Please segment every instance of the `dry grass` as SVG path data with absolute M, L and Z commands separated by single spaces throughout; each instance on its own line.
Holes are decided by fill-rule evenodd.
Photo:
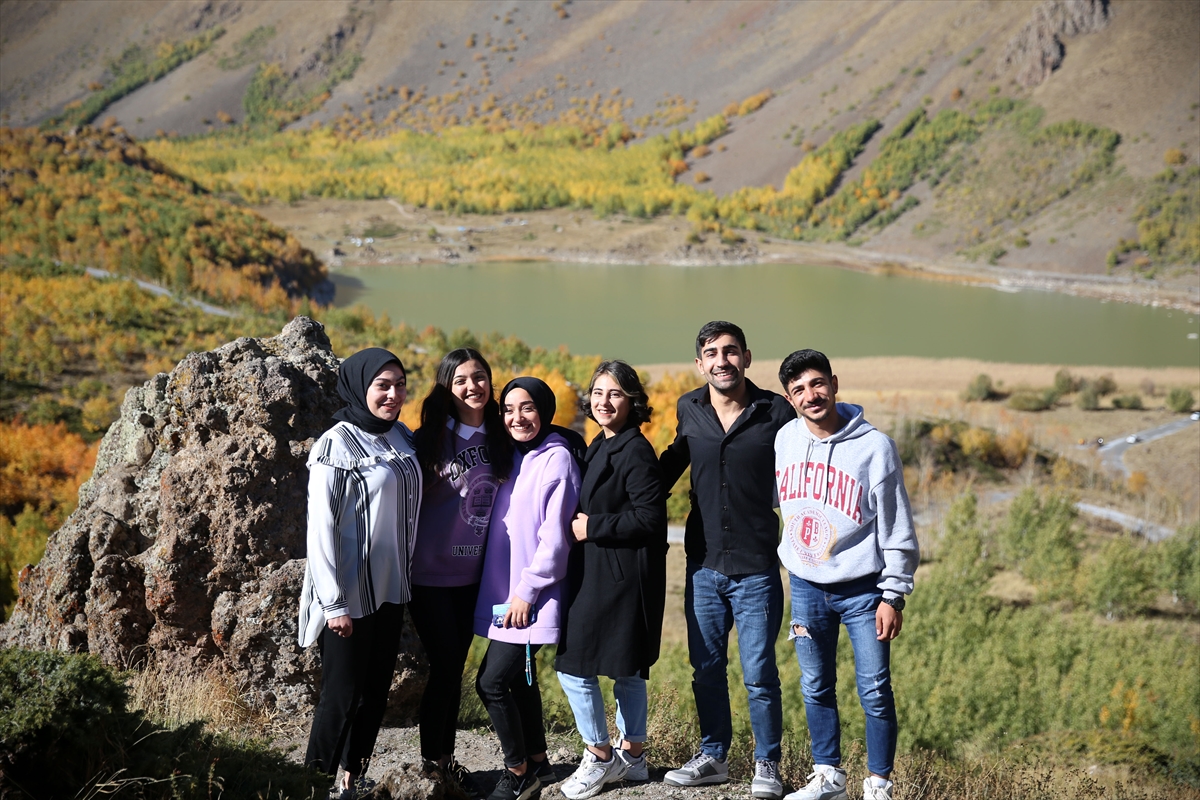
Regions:
M 201 720 L 211 730 L 236 736 L 277 738 L 294 733 L 293 728 L 307 722 L 281 717 L 273 711 L 254 707 L 249 703 L 243 686 L 232 676 L 213 665 L 200 672 L 185 671 L 156 661 L 141 669 L 128 672 L 129 709 L 144 711 L 151 720 L 170 729 Z

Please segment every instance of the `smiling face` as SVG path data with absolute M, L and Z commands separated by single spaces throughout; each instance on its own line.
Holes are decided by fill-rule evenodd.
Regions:
M 485 406 L 492 396 L 492 387 L 486 371 L 481 363 L 472 359 L 458 366 L 451 380 L 450 389 L 453 398 L 457 418 L 464 423 L 476 427 L 482 423 Z
M 730 334 L 723 334 L 703 344 L 699 357 L 695 360 L 700 373 L 711 387 L 722 394 L 736 394 L 743 384 L 745 369 L 751 364 L 751 354 L 749 350 L 743 350 L 736 338 Z
M 841 424 L 836 408 L 836 396 L 838 389 L 837 377 L 810 369 L 790 381 L 787 387 L 787 399 L 813 432 L 829 434 L 836 432 Z
M 633 401 L 624 392 L 617 381 L 610 374 L 602 373 L 593 383 L 589 398 L 590 405 L 593 417 L 608 437 L 615 435 L 623 428 L 629 416 Z
M 505 427 L 514 441 L 519 442 L 527 442 L 533 440 L 539 433 L 542 425 L 538 410 L 531 396 L 524 388 L 514 388 L 505 396 L 503 410 L 503 418 Z
M 397 419 L 407 396 L 406 379 L 405 373 L 399 365 L 393 362 L 384 366 L 374 377 L 366 393 L 366 404 L 371 413 L 376 417 L 383 420 L 393 422 Z

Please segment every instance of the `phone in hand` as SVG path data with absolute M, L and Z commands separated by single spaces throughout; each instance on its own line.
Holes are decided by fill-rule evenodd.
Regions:
M 501 628 L 504 626 L 504 619 L 510 609 L 511 603 L 505 603 L 501 604 L 494 604 L 492 608 L 492 623 L 494 627 Z M 529 621 L 530 626 L 537 621 L 537 612 L 536 607 L 532 607 L 530 612 Z

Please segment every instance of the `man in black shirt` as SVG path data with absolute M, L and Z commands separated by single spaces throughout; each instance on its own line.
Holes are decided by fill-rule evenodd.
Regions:
M 733 734 L 727 685 L 728 635 L 735 622 L 755 744 L 756 770 L 751 789 L 754 797 L 772 799 L 783 795 L 778 770 L 782 732 L 781 692 L 773 647 L 782 624 L 783 592 L 777 556 L 779 524 L 775 511 L 774 439 L 778 430 L 797 416 L 784 397 L 753 385 L 744 375 L 752 360 L 741 328 L 728 322 L 714 321 L 701 328 L 696 343 L 696 366 L 708 384 L 679 398 L 677 436 L 660 458 L 668 490 L 691 465 L 691 508 L 684 533 L 687 562 L 685 605 L 693 686 L 701 734 L 701 750 L 685 765 L 666 774 L 665 782 L 683 787 L 719 783 L 728 780 L 727 756 Z

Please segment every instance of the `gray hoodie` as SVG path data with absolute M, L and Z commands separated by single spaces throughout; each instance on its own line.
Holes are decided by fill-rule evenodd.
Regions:
M 796 419 L 778 431 L 775 441 L 776 483 L 784 529 L 777 554 L 790 573 L 818 585 L 839 583 L 875 574 L 886 599 L 911 593 L 919 553 L 899 455 L 894 441 L 864 420 L 862 407 L 838 402 L 837 411 L 847 422 L 840 431 L 822 440 L 812 435 L 803 419 Z

